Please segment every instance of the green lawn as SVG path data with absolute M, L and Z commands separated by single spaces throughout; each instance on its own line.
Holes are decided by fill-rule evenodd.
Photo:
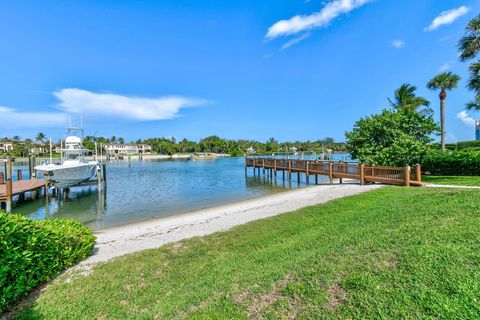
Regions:
M 236 227 L 230 231 L 184 241 L 120 258 L 96 267 L 89 276 L 61 276 L 43 292 L 31 307 L 19 315 L 24 319 L 153 319 L 157 318 L 228 319 L 256 318 L 347 319 L 417 319 L 421 318 L 452 319 L 480 319 L 480 229 L 479 190 L 386 187 L 382 189 Z
M 460 185 L 471 186 L 480 186 L 480 176 L 422 176 L 422 180 L 426 182 L 430 182 L 434 184 Z

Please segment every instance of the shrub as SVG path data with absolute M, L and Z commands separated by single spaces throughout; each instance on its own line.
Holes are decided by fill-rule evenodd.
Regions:
M 86 227 L 74 221 L 52 219 L 35 221 L 23 216 L 0 212 L 0 315 L 10 305 L 22 297 L 39 284 L 55 277 L 58 273 L 89 255 L 93 249 L 95 238 L 91 231 Z
M 463 150 L 440 152 L 442 151 L 433 150 L 428 152 L 422 163 L 423 172 L 429 172 L 434 175 L 466 175 L 464 176 L 480 175 L 480 152 L 471 150 Z
M 411 111 L 384 110 L 379 114 L 371 115 L 356 122 L 352 131 L 346 133 L 347 140 L 346 145 L 347 150 L 352 156 L 352 158 L 357 159 L 367 164 L 372 164 L 394 166 L 415 165 L 422 162 L 422 160 L 429 148 L 429 145 L 432 141 L 431 135 L 438 133 L 438 126 L 430 115 L 426 115 Z
M 461 141 L 456 144 L 458 149 L 475 148 L 473 147 L 479 148 L 480 146 L 480 140 L 473 140 L 471 141 Z

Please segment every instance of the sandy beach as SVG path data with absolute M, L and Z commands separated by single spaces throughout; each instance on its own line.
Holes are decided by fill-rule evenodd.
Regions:
M 378 185 L 369 185 L 347 184 L 343 184 L 314 186 L 221 206 L 173 216 L 165 218 L 155 219 L 127 225 L 96 231 L 97 241 L 94 254 L 79 265 L 83 266 L 96 263 L 104 262 L 116 257 L 142 250 L 156 248 L 166 244 L 197 236 L 202 236 L 225 230 L 248 222 L 273 216 L 292 211 L 308 206 L 320 204 L 332 200 L 369 191 L 382 187 Z

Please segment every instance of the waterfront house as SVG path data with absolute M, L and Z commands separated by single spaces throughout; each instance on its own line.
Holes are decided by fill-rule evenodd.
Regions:
M 0 152 L 3 153 L 12 152 L 14 148 L 13 147 L 13 142 L 7 141 L 0 141 Z
M 107 144 L 106 149 L 108 154 L 150 154 L 152 153 L 152 149 L 150 145 L 144 144 Z

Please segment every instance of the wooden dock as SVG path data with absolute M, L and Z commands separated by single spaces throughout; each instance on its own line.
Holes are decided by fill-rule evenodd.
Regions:
M 0 205 L 6 209 L 4 211 L 11 212 L 14 197 L 18 196 L 18 201 L 23 201 L 25 198 L 25 193 L 30 193 L 32 198 L 38 198 L 42 193 L 42 189 L 44 190 L 43 195 L 48 196 L 50 184 L 49 186 L 44 179 L 37 179 L 33 168 L 35 163 L 29 159 L 29 180 L 23 180 L 22 170 L 16 170 L 17 180 L 13 182 L 13 158 L 8 158 L 5 162 L 5 174 L 0 171 Z M 100 191 L 102 186 L 106 187 L 106 164 L 101 164 L 97 172 L 95 180 L 88 180 L 71 187 L 77 187 L 97 185 Z M 70 192 L 68 187 L 62 190 L 66 193 Z M 53 193 L 57 194 L 58 189 L 54 187 Z
M 318 176 L 327 176 L 331 185 L 337 178 L 341 184 L 344 179 L 358 180 L 361 185 L 368 183 L 380 183 L 393 185 L 412 186 L 421 186 L 426 184 L 421 181 L 421 169 L 419 164 L 412 170 L 410 166 L 400 167 L 372 166 L 367 166 L 362 163 L 306 160 L 297 160 L 254 157 L 247 157 L 245 160 L 245 168 L 253 168 L 254 175 L 258 169 L 258 175 L 262 171 L 269 172 L 271 177 L 276 177 L 279 170 L 282 174 L 282 178 L 285 179 L 285 173 L 290 181 L 292 173 L 297 173 L 297 181 L 300 181 L 301 174 L 305 174 L 306 183 L 310 185 L 310 179 L 313 175 L 315 179 L 315 184 L 318 184 Z
M 11 195 L 14 196 L 23 194 L 27 192 L 37 191 L 45 187 L 45 183 L 43 180 L 39 180 L 35 179 L 36 180 L 26 180 L 16 181 L 12 182 L 12 188 Z M 7 201 L 7 183 L 3 184 L 0 184 L 0 201 Z

